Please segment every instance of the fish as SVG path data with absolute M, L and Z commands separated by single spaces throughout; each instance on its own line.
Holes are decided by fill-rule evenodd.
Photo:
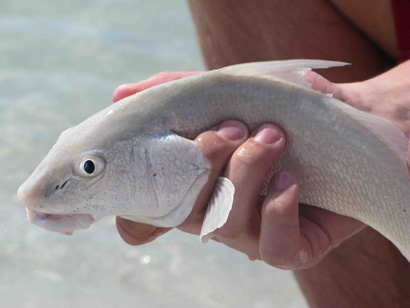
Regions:
M 285 130 L 286 146 L 267 174 L 263 196 L 266 192 L 266 185 L 276 171 L 285 170 L 292 172 L 299 183 L 300 202 L 321 208 L 362 221 L 387 237 L 410 261 L 410 189 L 407 171 L 407 151 L 409 140 L 401 130 L 387 120 L 356 109 L 328 95 L 312 89 L 304 79 L 309 70 L 347 65 L 343 62 L 300 59 L 239 64 L 155 86 L 117 102 L 62 133 L 53 147 L 30 177 L 19 188 L 18 197 L 26 207 L 29 222 L 48 230 L 69 234 L 76 230 L 85 229 L 103 217 L 114 215 L 135 221 L 162 227 L 176 227 L 188 217 L 202 189 L 209 180 L 211 164 L 192 140 L 199 134 L 226 120 L 233 119 L 242 121 L 252 130 L 264 123 L 274 123 Z M 219 177 L 202 226 L 201 237 L 204 241 L 212 237 L 212 233 L 225 223 L 232 206 L 235 187 L 227 178 Z

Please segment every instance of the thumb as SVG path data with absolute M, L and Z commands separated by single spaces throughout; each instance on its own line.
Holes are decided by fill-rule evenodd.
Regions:
M 116 226 L 119 234 L 122 239 L 128 244 L 133 246 L 140 245 L 151 242 L 161 235 L 171 230 L 173 228 L 163 228 L 150 225 L 146 224 L 139 223 L 120 217 L 116 217 Z
M 367 111 L 365 106 L 358 94 L 359 93 L 364 90 L 365 85 L 363 82 L 359 82 L 339 84 L 332 82 L 315 72 L 308 71 L 305 76 L 304 81 L 311 85 L 312 89 L 319 91 L 325 94 L 331 94 L 335 98 L 351 106 L 363 111 Z
M 148 79 L 137 83 L 124 84 L 117 87 L 113 95 L 113 101 L 114 103 L 124 98 L 132 95 L 147 89 L 154 86 L 179 79 L 192 76 L 199 74 L 204 72 L 196 71 L 191 72 L 189 71 L 181 71 L 179 72 L 162 72 L 154 75 Z
M 315 72 L 311 71 L 308 71 L 305 76 L 304 81 L 310 84 L 312 89 L 319 91 L 326 94 L 331 94 L 335 98 L 343 101 L 345 102 L 350 99 L 339 85 L 330 81 L 324 77 Z

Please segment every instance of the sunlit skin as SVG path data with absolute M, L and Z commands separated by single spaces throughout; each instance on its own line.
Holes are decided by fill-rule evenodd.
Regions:
M 245 253 L 252 259 L 260 259 L 269 264 L 280 268 L 293 269 L 303 292 L 312 307 L 407 307 L 410 303 L 410 266 L 393 245 L 376 232 L 357 221 L 306 205 L 298 205 L 298 186 L 293 176 L 285 171 L 274 176 L 265 202 L 259 207 L 257 199 L 265 173 L 286 142 L 283 131 L 272 124 L 266 124 L 252 133 L 239 123 L 229 122 L 224 125 L 221 132 L 216 128 L 197 137 L 196 142 L 214 164 L 213 180 L 221 173 L 239 187 L 229 221 L 218 231 L 216 240 L 232 248 Z M 335 1 L 331 3 L 319 0 L 305 1 L 292 0 L 284 2 L 261 0 L 193 1 L 189 2 L 197 29 L 203 55 L 209 69 L 236 63 L 289 58 L 317 58 L 341 60 L 353 63 L 351 67 L 323 72 L 328 79 L 347 83 L 333 83 L 314 73 L 308 76 L 313 88 L 329 93 L 354 107 L 387 119 L 396 125 L 408 136 L 410 129 L 410 60 L 385 73 L 380 74 L 397 54 L 389 1 Z M 117 218 L 118 231 L 127 244 L 138 245 L 146 243 L 170 230 L 141 224 Z M 201 72 L 173 72 L 159 74 L 143 82 L 121 86 L 114 92 L 114 101 L 161 83 Z M 212 185 L 208 184 L 202 193 L 191 215 L 179 228 L 186 232 L 198 234 Z M 267 144 L 256 139 L 275 141 Z M 370 5 L 372 11 L 363 18 Z M 363 229 L 358 235 L 346 239 Z M 305 248 L 308 254 L 300 255 Z

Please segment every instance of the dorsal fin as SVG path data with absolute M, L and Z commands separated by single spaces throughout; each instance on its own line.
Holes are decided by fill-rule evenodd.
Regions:
M 300 59 L 296 59 L 294 60 L 284 60 L 274 61 L 258 62 L 234 65 L 223 68 L 217 71 L 226 74 L 240 76 L 276 77 L 294 83 L 305 86 L 310 86 L 310 84 L 304 81 L 304 77 L 305 73 L 313 69 L 321 69 L 349 65 L 349 63 L 335 61 Z

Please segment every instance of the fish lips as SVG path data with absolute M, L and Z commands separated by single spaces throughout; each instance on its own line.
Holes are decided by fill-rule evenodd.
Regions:
M 31 223 L 44 229 L 68 235 L 72 235 L 75 230 L 88 229 L 92 223 L 96 221 L 91 214 L 51 214 L 43 213 L 27 208 L 26 210 L 28 219 Z

